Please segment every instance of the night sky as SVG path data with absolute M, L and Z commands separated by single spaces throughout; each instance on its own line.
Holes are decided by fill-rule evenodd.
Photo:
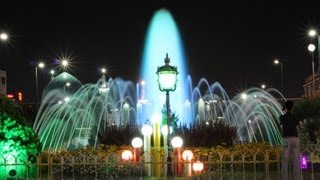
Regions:
M 177 0 L 167 1 L 143 0 L 139 1 L 106 1 L 102 4 L 93 3 L 93 1 L 68 3 L 59 3 L 55 1 L 43 3 L 15 4 L 1 7 L 0 16 L 0 30 L 10 32 L 11 38 L 9 42 L 0 46 L 0 63 L 7 70 L 8 92 L 24 91 L 26 101 L 34 101 L 35 91 L 35 61 L 44 61 L 54 67 L 53 61 L 64 55 L 72 56 L 72 66 L 69 72 L 76 77 L 83 83 L 95 83 L 100 76 L 99 67 L 106 64 L 110 69 L 110 77 L 119 77 L 136 82 L 139 80 L 140 68 L 146 31 L 152 17 L 157 9 L 166 8 L 171 12 L 179 28 L 184 45 L 190 74 L 195 84 L 204 76 L 211 83 L 220 82 L 228 94 L 233 94 L 250 87 L 259 87 L 263 83 L 270 87 L 280 89 L 280 66 L 273 65 L 273 59 L 278 58 L 287 62 L 284 66 L 284 80 L 285 96 L 290 97 L 301 97 L 303 93 L 302 86 L 305 78 L 312 73 L 311 62 L 311 56 L 308 52 L 307 47 L 312 40 L 307 36 L 308 29 L 312 27 L 320 27 L 320 16 L 319 5 L 310 1 L 302 1 L 298 3 L 282 3 L 269 1 L 265 2 L 245 3 L 241 1 L 237 3 L 222 3 Z M 48 70 L 39 72 L 40 90 L 49 82 L 50 76 Z

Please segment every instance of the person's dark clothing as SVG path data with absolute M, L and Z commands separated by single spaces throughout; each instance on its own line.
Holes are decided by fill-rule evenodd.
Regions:
M 280 118 L 280 124 L 281 124 L 283 129 L 282 132 L 282 137 L 298 137 L 297 127 L 299 124 L 299 122 L 291 112 L 288 112 L 278 118 Z

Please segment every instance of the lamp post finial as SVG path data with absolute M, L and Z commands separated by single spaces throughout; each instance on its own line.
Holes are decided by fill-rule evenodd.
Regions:
M 168 57 L 168 53 L 166 53 L 166 57 L 164 61 L 166 65 L 169 65 L 170 61 L 170 58 Z

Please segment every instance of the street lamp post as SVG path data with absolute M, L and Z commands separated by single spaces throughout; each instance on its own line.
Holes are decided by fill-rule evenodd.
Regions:
M 309 34 L 310 37 L 315 38 L 316 38 L 316 40 L 317 44 L 316 44 L 318 47 L 318 54 L 317 52 L 318 56 L 318 60 L 317 58 L 318 62 L 318 72 L 320 72 L 320 62 L 319 64 L 320 60 L 320 52 L 319 54 L 320 50 L 320 45 L 319 47 L 320 43 L 320 37 L 316 30 L 312 29 L 311 29 L 308 34 Z
M 51 80 L 55 79 L 54 78 L 55 71 L 52 69 L 50 71 L 51 76 Z
M 308 47 L 309 52 L 311 53 L 312 59 L 312 98 L 315 94 L 315 73 L 314 58 L 314 54 L 315 48 L 316 48 L 314 44 L 309 44 Z
M 39 102 L 38 93 L 39 89 L 38 91 L 39 87 L 38 89 L 38 68 L 42 68 L 40 69 L 44 68 L 45 64 L 42 62 L 41 62 L 36 65 L 38 66 L 35 66 L 35 74 L 36 88 L 36 107 L 38 111 L 39 106 Z
M 164 58 L 165 65 L 160 67 L 159 66 L 156 73 L 158 76 L 158 84 L 160 91 L 165 92 L 166 92 L 166 101 L 167 121 L 167 137 L 168 135 L 167 140 L 168 149 L 169 149 L 169 145 L 170 137 L 169 139 L 170 133 L 170 124 L 171 126 L 170 117 L 170 110 L 169 93 L 170 91 L 174 91 L 176 90 L 177 76 L 178 72 L 176 67 L 169 65 L 170 61 L 170 60 L 167 52 L 166 56 L 165 60 Z M 167 162 L 169 163 L 171 160 L 170 154 L 168 150 L 167 152 Z M 170 175 L 172 175 L 171 169 L 169 164 L 168 163 L 167 169 L 169 170 L 166 172 Z
M 66 87 L 68 87 L 72 84 L 70 82 L 66 82 L 63 87 L 63 92 L 65 96 L 66 94 Z
M 281 61 L 277 59 L 275 59 L 274 62 L 274 64 L 278 65 L 279 64 L 280 64 L 280 68 L 281 80 L 281 93 L 283 97 L 284 97 L 284 75 L 283 70 L 284 72 L 283 67 L 284 69 L 283 65 L 283 61 Z M 281 98 L 283 99 L 283 103 L 284 103 L 284 99 L 285 98 Z

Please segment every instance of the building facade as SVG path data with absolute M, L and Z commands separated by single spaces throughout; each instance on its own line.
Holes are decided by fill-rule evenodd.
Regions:
M 0 69 L 0 95 L 6 95 L 7 93 L 7 84 L 6 71 Z
M 307 98 L 313 98 L 320 97 L 320 80 L 319 73 L 315 73 L 314 77 L 313 79 L 313 75 L 311 75 L 306 78 L 303 86 L 304 90 L 304 97 Z

